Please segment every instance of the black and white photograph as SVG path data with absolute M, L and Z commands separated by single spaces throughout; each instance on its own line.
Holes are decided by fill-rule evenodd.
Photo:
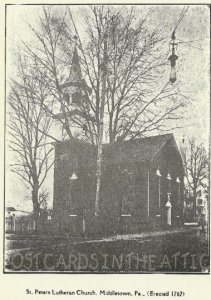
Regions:
M 52 3 L 47 4 L 5 4 L 5 120 L 4 236 L 3 273 L 32 273 L 127 274 L 210 274 L 209 178 L 210 82 L 210 4 L 154 4 Z M 111 291 L 102 290 L 100 296 L 113 295 Z

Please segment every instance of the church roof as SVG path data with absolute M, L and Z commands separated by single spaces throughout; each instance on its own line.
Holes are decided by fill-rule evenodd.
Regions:
M 164 135 L 152 136 L 148 137 L 125 141 L 119 143 L 109 144 L 104 145 L 104 154 L 105 160 L 116 162 L 131 161 L 152 161 L 163 147 L 169 140 L 172 140 L 173 145 L 177 148 L 175 140 L 173 134 L 166 134 Z
M 173 134 L 167 134 L 163 135 L 153 136 L 148 137 L 125 141 L 121 142 L 117 142 L 113 144 L 103 144 L 103 160 L 109 163 L 121 163 L 129 161 L 152 161 L 169 140 L 175 148 L 178 153 L 179 153 Z M 76 149 L 75 146 L 80 147 L 83 151 L 85 156 L 96 156 L 97 147 L 90 144 L 86 142 L 75 139 L 71 141 L 60 142 L 60 147 L 65 148 L 67 152 L 71 150 Z

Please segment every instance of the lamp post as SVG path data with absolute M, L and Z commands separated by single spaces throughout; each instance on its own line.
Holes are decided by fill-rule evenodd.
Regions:
M 71 211 L 71 202 L 72 194 L 71 196 L 72 190 L 72 181 L 74 181 L 78 179 L 78 177 L 75 172 L 73 172 L 70 178 L 70 200 L 69 207 Z M 85 220 L 85 216 L 84 212 L 85 210 L 83 207 L 82 214 L 82 227 L 83 235 L 85 235 L 86 227 Z M 70 213 L 70 216 L 77 216 L 75 215 L 71 215 Z
M 178 187 L 178 203 L 180 203 L 180 185 L 181 183 L 179 177 L 177 177 L 176 180 Z
M 156 174 L 158 177 L 158 198 L 159 210 L 160 212 L 160 179 L 162 175 L 161 174 L 159 169 L 157 169 Z
M 74 171 L 69 179 L 70 179 L 70 190 L 69 205 L 69 211 L 71 211 L 71 206 L 72 202 L 71 204 L 72 200 L 72 182 L 77 179 L 78 179 L 78 178 L 75 172 Z
M 73 172 L 70 178 L 69 177 L 70 181 L 70 190 L 69 205 L 69 217 L 77 217 L 77 214 L 74 213 L 74 214 L 71 213 L 72 197 L 72 184 L 76 179 L 77 181 L 78 177 L 74 171 Z M 75 228 L 75 224 L 73 222 L 73 228 Z
M 171 181 L 172 179 L 170 173 L 168 173 L 166 179 L 167 177 L 168 183 L 167 190 L 167 194 L 171 195 Z
M 180 200 L 181 186 L 181 182 L 178 176 L 176 179 L 176 182 L 178 186 L 178 207 L 180 207 Z M 176 217 L 179 218 L 180 216 L 179 215 L 179 211 L 180 211 L 178 208 L 178 213 Z
M 167 175 L 168 185 L 167 190 L 168 188 L 167 195 L 167 202 L 165 206 L 167 209 L 167 224 L 171 226 L 171 206 L 172 208 L 170 196 L 171 196 L 171 181 L 172 179 L 169 172 Z
M 156 176 L 158 177 L 158 209 L 156 215 L 156 227 L 160 227 L 161 223 L 160 225 L 161 217 L 161 210 L 160 212 L 161 201 L 160 194 L 161 194 L 160 190 L 161 188 L 160 184 L 161 176 L 162 176 L 160 172 L 159 167 L 156 172 Z
M 165 205 L 167 209 L 167 224 L 171 226 L 171 208 L 172 206 L 170 200 L 170 194 L 169 193 L 167 194 L 168 198 L 166 205 Z

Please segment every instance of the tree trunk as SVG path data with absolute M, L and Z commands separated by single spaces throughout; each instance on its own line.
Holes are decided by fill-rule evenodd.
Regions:
M 194 198 L 193 205 L 193 218 L 195 223 L 196 221 L 196 188 L 194 188 L 193 191 L 193 200 Z
M 107 38 L 105 38 L 104 43 L 104 60 L 103 69 L 102 88 L 101 106 L 100 109 L 99 129 L 98 144 L 97 163 L 97 178 L 96 189 L 95 208 L 95 217 L 99 216 L 100 210 L 100 194 L 102 166 L 102 146 L 103 140 L 104 120 L 104 108 L 105 104 L 106 88 L 107 65 Z
M 38 188 L 35 187 L 32 191 L 32 196 L 33 208 L 34 220 L 35 224 L 35 228 L 34 229 L 36 234 L 38 231 L 38 224 L 40 211 L 40 207 L 38 199 Z

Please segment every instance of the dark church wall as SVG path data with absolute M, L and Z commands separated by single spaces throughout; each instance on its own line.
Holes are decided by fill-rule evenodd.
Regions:
M 181 158 L 178 152 L 172 145 L 167 143 L 166 145 L 159 154 L 153 161 L 150 166 L 150 175 L 151 173 L 150 182 L 150 211 L 153 216 L 157 214 L 157 213 L 161 215 L 161 223 L 165 225 L 166 221 L 166 208 L 165 206 L 168 199 L 167 193 L 170 192 L 171 193 L 170 197 L 172 206 L 171 213 L 172 211 L 172 226 L 177 225 L 182 223 L 183 213 L 183 203 L 184 199 L 183 192 L 184 183 L 183 182 L 184 178 L 183 169 Z M 159 179 L 155 172 L 158 168 L 162 176 L 160 179 L 160 211 L 158 205 L 158 189 Z M 181 182 L 179 189 L 179 184 L 175 181 L 178 176 Z M 171 176 L 172 180 L 168 180 L 167 178 L 168 172 Z
M 54 180 L 54 190 L 53 217 L 55 226 L 55 230 L 65 231 L 69 232 L 72 227 L 74 232 L 77 233 L 82 231 L 82 218 L 85 210 L 94 208 L 93 207 L 94 183 L 95 185 L 93 162 L 94 153 L 91 148 L 88 148 L 87 145 L 75 142 L 64 142 L 64 143 L 56 145 L 55 150 Z M 70 179 L 73 172 L 77 175 L 78 179 L 74 180 Z
M 147 214 L 147 172 L 148 162 L 141 162 L 133 161 L 131 162 L 122 162 L 117 164 L 113 163 L 108 164 L 102 169 L 104 170 L 102 178 L 101 191 L 101 213 L 103 218 L 108 219 L 113 218 L 112 224 L 116 223 L 117 230 L 127 232 L 137 232 L 143 229 L 148 221 Z
M 127 233 L 141 232 L 147 228 L 155 228 L 159 226 L 164 226 L 166 222 L 166 210 L 167 194 L 169 187 L 169 182 L 166 178 L 169 172 L 172 178 L 171 185 L 172 219 L 172 226 L 178 223 L 177 215 L 182 215 L 183 197 L 183 169 L 181 163 L 181 159 L 174 147 L 167 144 L 152 162 L 146 161 L 130 161 L 120 160 L 116 163 L 110 159 L 103 159 L 102 168 L 100 210 L 100 215 L 97 220 L 94 216 L 94 207 L 96 187 L 96 153 L 91 146 L 77 142 L 63 143 L 56 146 L 55 160 L 54 197 L 54 221 L 56 230 L 60 229 L 61 232 L 67 231 L 72 235 L 82 235 L 84 218 L 86 225 L 86 233 L 90 234 L 107 235 L 115 233 Z M 158 177 L 156 174 L 158 167 L 162 175 L 160 182 L 161 191 L 160 200 L 160 211 L 158 205 Z M 178 186 L 175 180 L 179 176 L 181 181 L 180 196 L 180 203 L 178 203 Z M 70 177 L 74 171 L 78 179 L 70 181 Z M 149 180 L 149 219 L 148 216 L 148 178 Z M 156 215 L 161 215 L 161 217 L 156 217 Z

